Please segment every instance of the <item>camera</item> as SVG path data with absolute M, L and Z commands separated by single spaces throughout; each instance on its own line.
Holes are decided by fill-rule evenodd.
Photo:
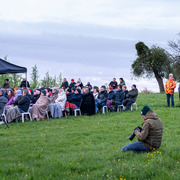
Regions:
M 129 137 L 129 141 L 130 139 L 132 141 L 136 135 L 135 135 L 134 131 Z M 142 129 L 142 128 L 138 126 L 139 127 L 135 127 L 135 129 L 137 129 L 140 133 Z

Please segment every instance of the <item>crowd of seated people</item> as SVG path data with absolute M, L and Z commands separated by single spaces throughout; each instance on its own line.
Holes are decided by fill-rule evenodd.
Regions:
M 45 116 L 48 114 L 51 118 L 58 118 L 63 117 L 64 114 L 69 115 L 73 114 L 73 110 L 79 109 L 81 110 L 81 114 L 90 116 L 95 114 L 99 111 L 102 111 L 103 106 L 107 106 L 108 110 L 111 112 L 117 112 L 118 106 L 124 106 L 127 108 L 123 111 L 131 110 L 131 105 L 135 102 L 138 95 L 138 91 L 136 85 L 132 85 L 132 88 L 129 92 L 122 77 L 119 79 L 120 83 L 117 83 L 115 78 L 110 82 L 109 87 L 101 86 L 100 90 L 97 86 L 92 87 L 89 81 L 85 87 L 79 78 L 76 83 L 74 79 L 71 79 L 70 85 L 65 77 L 62 84 L 60 88 L 56 87 L 50 88 L 37 88 L 39 89 L 25 88 L 24 85 L 28 83 L 26 83 L 26 79 L 23 80 L 19 89 L 11 89 L 6 79 L 5 87 L 9 87 L 0 89 L 0 114 L 5 113 L 8 122 L 15 122 L 17 118 L 21 117 L 21 113 L 29 111 L 31 115 L 32 119 L 39 121 L 40 120 L 45 120 Z

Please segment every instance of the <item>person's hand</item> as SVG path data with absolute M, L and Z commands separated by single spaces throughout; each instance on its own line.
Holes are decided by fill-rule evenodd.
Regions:
M 102 102 L 100 101 L 96 102 L 99 104 Z
M 134 130 L 134 131 L 137 130 L 140 132 L 141 131 L 139 127 L 135 127 Z

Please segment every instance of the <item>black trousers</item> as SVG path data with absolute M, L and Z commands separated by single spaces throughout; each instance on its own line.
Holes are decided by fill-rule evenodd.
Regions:
M 123 103 L 124 106 L 126 106 L 126 111 L 131 109 L 131 106 L 134 102 L 130 100 L 125 100 Z

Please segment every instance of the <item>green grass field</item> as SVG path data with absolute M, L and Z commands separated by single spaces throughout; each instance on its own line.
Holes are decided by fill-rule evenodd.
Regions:
M 138 107 L 138 111 L 114 113 L 100 114 L 90 117 L 83 116 L 79 117 L 70 117 L 58 119 L 52 119 L 45 121 L 18 123 L 10 124 L 10 129 L 7 129 L 5 125 L 0 125 L 0 179 L 51 179 L 89 179 L 93 180 L 98 179 L 140 179 L 144 180 L 151 179 L 175 179 L 180 180 L 180 104 L 177 92 L 175 95 L 175 108 L 166 108 L 166 99 L 165 94 L 140 94 L 137 101 Z M 121 149 L 125 144 L 132 143 L 127 139 L 132 132 L 135 126 L 139 126 L 143 121 L 140 114 L 140 109 L 145 105 L 149 105 L 158 115 L 162 121 L 164 126 L 164 131 L 162 144 L 161 148 L 157 151 L 142 154 L 122 153 Z M 137 141 L 136 137 L 133 142 Z

